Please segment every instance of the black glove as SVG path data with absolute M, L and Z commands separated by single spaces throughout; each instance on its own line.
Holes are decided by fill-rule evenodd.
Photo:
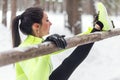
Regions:
M 46 41 L 50 41 L 56 44 L 57 47 L 61 48 L 65 48 L 67 45 L 67 43 L 65 39 L 64 40 L 65 35 L 62 35 L 55 34 L 48 36 L 45 41 L 46 43 Z

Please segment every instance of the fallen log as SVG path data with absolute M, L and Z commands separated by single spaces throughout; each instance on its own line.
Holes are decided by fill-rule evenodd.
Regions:
M 36 57 L 46 55 L 56 51 L 63 50 L 61 49 L 56 47 L 53 43 L 49 42 L 44 42 L 44 43 L 32 46 L 21 48 L 14 48 L 11 50 L 0 52 L 0 66 L 4 66 L 6 65 L 15 63 L 21 61 Z M 109 31 L 101 32 L 97 32 L 85 35 L 75 36 L 67 38 L 66 39 L 66 40 L 68 44 L 66 48 L 66 49 L 80 45 L 82 45 L 98 41 L 112 37 L 119 35 L 120 35 L 120 28 L 116 28 L 118 29 L 114 29 Z

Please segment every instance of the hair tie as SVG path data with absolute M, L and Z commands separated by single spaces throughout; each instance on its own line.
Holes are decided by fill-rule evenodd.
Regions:
M 21 19 L 21 15 L 18 15 L 17 18 L 20 19 Z
M 21 23 L 21 15 L 19 15 L 17 17 L 19 22 L 18 23 L 19 26 Z

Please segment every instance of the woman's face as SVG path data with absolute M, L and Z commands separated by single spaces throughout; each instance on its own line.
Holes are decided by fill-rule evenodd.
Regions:
M 48 16 L 45 11 L 43 14 L 42 23 L 42 25 L 40 27 L 40 35 L 43 36 L 48 35 L 50 30 L 50 26 L 53 24 L 49 21 Z

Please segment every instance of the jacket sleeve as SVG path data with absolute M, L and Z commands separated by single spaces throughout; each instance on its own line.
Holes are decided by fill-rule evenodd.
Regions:
M 90 34 L 92 32 L 93 28 L 92 27 L 88 27 L 87 31 L 86 31 L 82 33 L 76 35 L 78 36 L 86 34 Z M 58 54 L 68 49 L 64 49 L 51 53 L 54 54 Z

